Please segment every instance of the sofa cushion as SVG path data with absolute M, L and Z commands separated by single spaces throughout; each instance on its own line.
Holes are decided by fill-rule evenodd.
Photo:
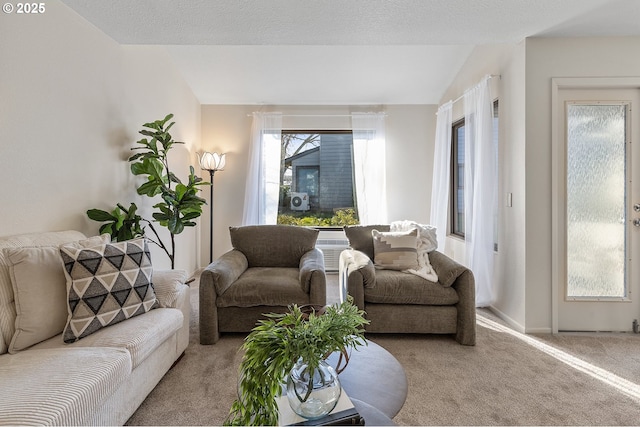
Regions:
M 102 347 L 121 348 L 127 350 L 130 355 L 133 369 L 137 367 L 162 344 L 180 329 L 184 318 L 180 309 L 161 308 L 152 310 L 144 315 L 138 316 L 100 330 L 82 339 L 66 345 L 59 336 L 33 346 L 29 351 L 33 349 L 70 348 L 79 348 L 90 347 L 95 348 Z
M 63 337 L 65 342 L 69 343 L 85 337 L 102 328 L 144 313 L 158 306 L 151 279 L 152 275 L 152 266 L 146 240 L 142 238 L 121 242 L 105 244 L 88 248 L 80 248 L 64 245 L 59 248 L 64 263 L 67 282 L 69 314 Z
M 120 385 L 131 374 L 132 366 L 129 354 L 125 349 L 107 348 L 60 348 L 40 350 L 32 349 L 14 355 L 3 355 L 0 360 L 0 424 L 17 425 L 84 425 L 101 405 Z
M 298 268 L 301 257 L 307 252 L 314 249 L 319 231 L 311 228 L 285 225 L 254 225 L 252 226 L 230 227 L 230 235 L 233 248 L 238 250 L 246 256 L 249 267 L 277 267 Z
M 349 241 L 349 246 L 353 249 L 363 252 L 365 254 L 373 261 L 374 257 L 374 250 L 372 234 L 372 230 L 377 230 L 381 232 L 387 232 L 391 229 L 389 225 L 374 225 L 362 226 L 358 225 L 356 226 L 345 226 L 344 229 L 346 236 Z
M 14 353 L 51 337 L 59 334 L 63 331 L 67 318 L 66 281 L 59 251 L 57 247 L 22 247 L 4 249 L 10 266 L 10 273 L 16 309 L 15 331 L 9 346 L 9 352 Z M 82 247 L 109 242 L 109 235 L 103 235 L 81 240 L 70 244 Z
M 413 274 L 390 270 L 378 270 L 376 273 L 376 283 L 374 287 L 364 288 L 364 301 L 372 303 L 403 304 L 434 305 L 452 305 L 457 303 L 459 299 L 456 291 L 450 287 L 444 287 L 439 283 L 435 282 L 431 282 Z
M 309 303 L 309 295 L 303 291 L 299 279 L 299 270 L 295 268 L 256 267 L 247 269 L 222 295 L 217 296 L 216 305 L 220 307 L 227 307 L 276 306 L 287 306 L 295 303 L 300 305 Z
M 419 267 L 418 262 L 417 243 L 418 245 L 418 230 L 414 229 L 410 231 L 390 232 L 380 232 L 374 229 L 372 233 L 374 248 L 374 263 L 377 268 L 385 269 L 398 270 L 416 269 Z
M 16 311 L 14 301 L 14 295 L 9 270 L 9 265 L 5 255 L 3 249 L 27 246 L 42 247 L 48 246 L 55 247 L 63 243 L 83 239 L 86 237 L 81 232 L 70 230 L 66 231 L 33 233 L 0 237 L 0 354 L 6 353 L 15 331 Z

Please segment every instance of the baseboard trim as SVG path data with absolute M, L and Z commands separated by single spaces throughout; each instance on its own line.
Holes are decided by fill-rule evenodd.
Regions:
M 502 320 L 507 323 L 507 325 L 516 331 L 520 333 L 525 333 L 525 327 L 504 313 L 495 307 L 490 305 L 489 309 L 497 316 Z
M 518 322 L 513 319 L 495 307 L 490 305 L 489 310 L 490 310 L 510 327 L 516 331 L 520 333 L 527 334 L 551 334 L 553 329 L 549 328 L 526 328 Z

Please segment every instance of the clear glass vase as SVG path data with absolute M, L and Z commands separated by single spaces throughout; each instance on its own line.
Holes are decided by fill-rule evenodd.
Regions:
M 291 370 L 288 377 L 287 384 L 287 397 L 292 410 L 301 417 L 312 420 L 320 418 L 330 413 L 335 407 L 340 397 L 342 389 L 336 371 L 326 361 L 321 361 L 318 367 L 312 372 L 307 363 L 300 358 Z

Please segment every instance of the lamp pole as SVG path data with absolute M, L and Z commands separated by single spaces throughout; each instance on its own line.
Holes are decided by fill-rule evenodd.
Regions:
M 213 193 L 214 173 L 219 170 L 224 170 L 226 159 L 226 154 L 222 154 L 205 152 L 201 154 L 197 152 L 199 161 L 202 170 L 207 170 L 210 174 L 210 249 L 210 263 L 213 263 Z
M 214 176 L 215 170 L 213 169 L 209 169 L 210 177 L 210 263 L 214 262 L 213 261 L 213 188 Z

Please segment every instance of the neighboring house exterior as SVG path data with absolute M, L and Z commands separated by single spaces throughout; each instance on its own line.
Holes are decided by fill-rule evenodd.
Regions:
M 352 134 L 322 134 L 320 138 L 320 146 L 303 152 L 285 159 L 285 165 L 292 168 L 291 193 L 307 193 L 309 197 L 309 208 L 313 211 L 331 212 L 339 208 L 354 207 L 353 167 L 352 156 Z

